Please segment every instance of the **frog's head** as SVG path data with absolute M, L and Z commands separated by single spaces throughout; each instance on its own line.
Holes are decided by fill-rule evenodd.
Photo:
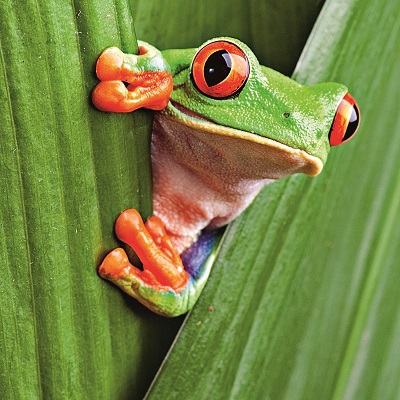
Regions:
M 166 54 L 166 59 L 171 58 L 174 78 L 174 89 L 166 112 L 170 117 L 178 119 L 182 123 L 204 131 L 245 140 L 263 145 L 268 150 L 266 155 L 274 164 L 271 178 L 276 178 L 299 172 L 303 172 L 309 175 L 317 175 L 321 170 L 331 147 L 345 142 L 353 136 L 359 126 L 359 111 L 356 103 L 345 86 L 337 83 L 322 83 L 311 86 L 303 86 L 289 78 L 267 67 L 260 66 L 255 56 L 247 46 L 238 40 L 230 38 L 217 38 L 206 42 L 199 49 Z

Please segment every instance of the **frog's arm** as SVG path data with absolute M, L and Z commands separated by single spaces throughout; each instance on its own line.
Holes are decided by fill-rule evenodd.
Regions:
M 199 296 L 206 282 L 210 272 L 213 260 L 211 251 L 217 244 L 219 237 L 217 232 L 208 232 L 202 235 L 196 243 L 180 256 L 175 250 L 170 239 L 166 233 L 162 221 L 154 215 L 144 224 L 137 210 L 129 209 L 121 213 L 116 222 L 115 229 L 118 238 L 133 248 L 143 264 L 143 271 L 131 264 L 123 248 L 117 248 L 109 253 L 99 268 L 99 275 L 109 280 L 150 309 L 158 314 L 171 317 L 183 314 L 193 307 Z

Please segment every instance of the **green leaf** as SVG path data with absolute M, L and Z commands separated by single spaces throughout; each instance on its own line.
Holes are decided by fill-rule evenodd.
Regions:
M 262 192 L 247 212 L 229 227 L 209 281 L 198 303 L 187 319 L 148 394 L 148 399 L 388 399 L 400 398 L 400 344 L 399 260 L 400 224 L 400 121 L 398 112 L 400 71 L 400 3 L 395 0 L 327 0 L 296 70 L 296 79 L 307 84 L 331 80 L 345 83 L 360 105 L 362 120 L 360 132 L 351 142 L 332 150 L 323 172 L 317 179 L 297 176 L 275 183 Z

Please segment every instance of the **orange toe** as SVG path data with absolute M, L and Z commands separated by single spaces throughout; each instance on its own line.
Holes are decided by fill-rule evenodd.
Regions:
M 133 209 L 127 209 L 122 212 L 118 217 L 115 224 L 115 231 L 118 238 L 124 242 L 130 244 L 130 239 L 134 236 L 139 232 L 144 230 L 145 226 L 141 217 L 137 210 Z
M 95 87 L 92 93 L 92 99 L 93 103 L 98 109 L 102 111 L 113 112 L 124 112 L 125 110 L 124 103 L 128 95 L 128 91 L 125 85 L 120 81 L 102 81 Z
M 116 47 L 113 47 L 105 49 L 100 56 L 97 61 L 96 68 L 96 72 L 97 76 L 101 81 L 114 80 L 121 80 L 121 71 L 124 61 L 124 56 L 123 52 Z
M 133 274 L 135 266 L 134 268 L 130 263 L 128 258 L 125 252 L 122 248 L 117 248 L 110 252 L 103 261 L 98 270 L 100 276 L 104 278 L 111 279 L 117 279 L 125 277 Z

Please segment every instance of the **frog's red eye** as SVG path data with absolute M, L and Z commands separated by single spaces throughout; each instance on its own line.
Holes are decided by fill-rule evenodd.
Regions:
M 331 129 L 329 136 L 330 144 L 332 146 L 336 146 L 346 142 L 352 138 L 355 134 L 359 126 L 360 121 L 360 117 L 359 108 L 356 102 L 352 96 L 348 92 L 342 100 L 338 106 L 334 120 Z
M 216 41 L 207 44 L 199 50 L 194 59 L 192 67 L 192 78 L 199 91 L 209 97 L 221 99 L 231 97 L 238 94 L 245 84 L 249 74 L 249 63 L 247 57 L 241 49 L 232 43 L 225 41 Z

